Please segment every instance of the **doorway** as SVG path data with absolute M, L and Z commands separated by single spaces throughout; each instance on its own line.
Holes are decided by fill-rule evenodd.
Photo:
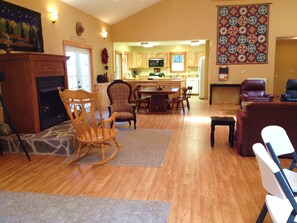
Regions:
M 123 71 L 122 67 L 123 69 L 122 62 L 122 52 L 120 51 L 115 51 L 115 80 L 120 79 L 122 79 L 122 69 Z
M 68 84 L 68 86 L 69 90 L 74 90 L 81 89 L 90 92 L 92 92 L 92 58 L 92 49 L 88 46 L 78 46 L 74 43 L 68 41 L 64 41 L 64 51 L 66 56 L 69 56 L 69 59 L 67 61 Z
M 285 93 L 286 87 L 286 83 L 288 79 L 297 79 L 297 60 L 296 62 L 297 54 L 297 40 L 285 39 L 280 39 L 276 41 L 275 61 L 274 76 L 274 86 L 273 91 L 274 95 L 280 95 L 284 93 Z

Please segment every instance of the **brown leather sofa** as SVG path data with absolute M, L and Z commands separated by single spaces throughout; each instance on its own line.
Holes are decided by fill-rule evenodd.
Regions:
M 264 127 L 270 125 L 278 125 L 282 127 L 286 130 L 289 137 L 295 149 L 297 149 L 297 103 L 291 102 L 271 102 L 269 103 L 261 102 L 248 103 L 244 109 L 238 109 L 236 115 L 236 126 L 235 137 L 237 152 L 243 156 L 250 156 L 254 155 L 252 148 L 253 144 L 258 142 L 263 143 L 261 136 L 261 132 Z
M 241 93 L 240 98 L 241 96 L 241 102 L 247 101 L 264 102 L 269 102 L 273 101 L 274 96 L 271 94 L 266 94 L 265 87 L 265 81 L 263 80 L 252 80 L 246 79 L 248 80 L 244 80 L 241 85 Z

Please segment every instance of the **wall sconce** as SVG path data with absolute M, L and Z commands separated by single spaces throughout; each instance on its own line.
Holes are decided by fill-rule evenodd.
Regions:
M 57 12 L 58 11 L 52 10 L 48 12 L 50 13 L 50 20 L 53 22 L 51 23 L 55 23 L 58 19 L 59 16 Z
M 105 39 L 106 39 L 108 35 L 107 31 L 102 31 L 101 34 L 102 38 Z

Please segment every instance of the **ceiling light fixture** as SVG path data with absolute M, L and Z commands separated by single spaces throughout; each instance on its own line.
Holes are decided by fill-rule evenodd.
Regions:
M 200 44 L 199 40 L 194 40 L 192 41 L 191 41 L 190 45 L 193 46 L 199 46 Z
M 151 43 L 146 42 L 142 42 L 141 45 L 142 47 L 149 48 L 153 47 L 153 44 Z

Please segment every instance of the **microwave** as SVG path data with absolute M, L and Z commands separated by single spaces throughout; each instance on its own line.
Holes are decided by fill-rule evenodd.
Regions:
M 148 63 L 149 65 L 149 67 L 163 67 L 164 65 L 164 59 L 149 59 Z

